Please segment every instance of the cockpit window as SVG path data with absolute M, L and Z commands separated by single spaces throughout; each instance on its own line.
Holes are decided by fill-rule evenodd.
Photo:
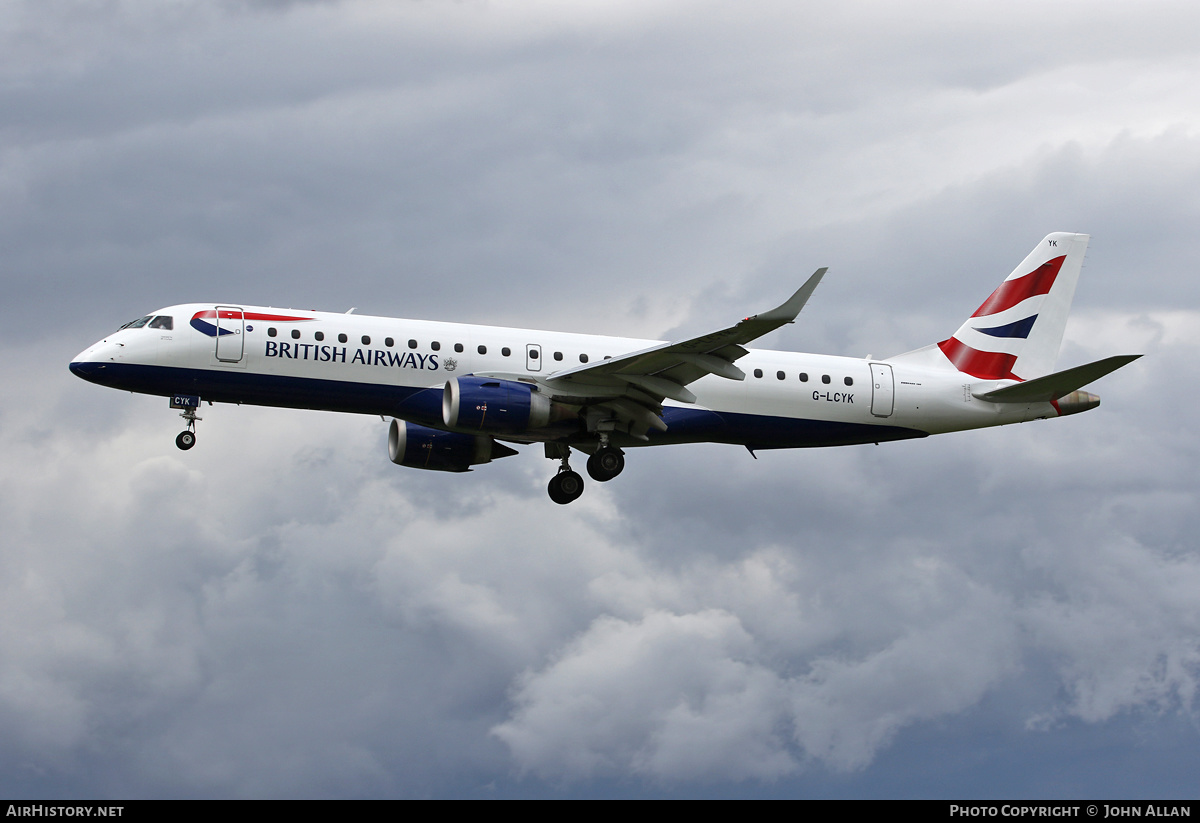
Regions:
M 156 329 L 173 330 L 173 318 L 170 316 L 155 316 L 149 324 L 149 328 Z
M 151 319 L 151 316 L 147 316 L 128 322 L 120 327 L 120 330 L 138 328 L 145 326 Z

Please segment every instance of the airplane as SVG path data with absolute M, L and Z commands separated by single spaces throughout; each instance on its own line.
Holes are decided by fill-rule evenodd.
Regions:
M 1089 235 L 1048 234 L 950 338 L 888 359 L 857 358 L 747 348 L 755 339 L 794 321 L 828 270 L 820 267 L 784 304 L 717 331 L 675 342 L 391 318 L 215 303 L 173 305 L 131 322 L 80 353 L 68 368 L 84 380 L 117 389 L 168 397 L 188 426 L 175 440 L 180 450 L 194 447 L 200 402 L 249 404 L 378 415 L 390 420 L 388 451 L 391 462 L 412 468 L 460 473 L 518 452 L 510 445 L 542 443 L 546 457 L 560 462 L 547 490 L 554 503 L 568 504 L 583 494 L 584 479 L 569 466 L 572 449 L 586 454 L 589 477 L 603 483 L 622 473 L 628 447 L 717 441 L 757 450 L 877 443 L 1076 414 L 1099 406 L 1099 397 L 1081 388 L 1142 356 L 1122 354 L 1053 373 Z

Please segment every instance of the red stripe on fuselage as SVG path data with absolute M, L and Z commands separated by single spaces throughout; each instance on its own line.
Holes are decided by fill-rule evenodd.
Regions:
M 246 320 L 251 320 L 271 322 L 303 321 L 307 321 L 315 319 L 310 317 L 300 317 L 248 312 L 244 314 Z
M 268 314 L 253 312 L 240 312 L 229 310 L 221 310 L 220 317 L 224 319 L 236 319 L 240 316 L 247 320 L 270 322 L 309 321 L 315 318 Z M 217 316 L 217 310 L 204 310 L 193 315 L 193 319 L 211 319 Z
M 1028 274 L 1002 283 L 971 317 L 976 317 L 994 314 L 1005 310 L 1033 296 L 1049 293 L 1065 259 L 1065 255 L 1050 260 Z

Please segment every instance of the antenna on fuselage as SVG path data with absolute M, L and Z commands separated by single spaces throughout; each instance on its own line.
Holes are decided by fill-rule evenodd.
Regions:
M 353 314 L 357 307 L 353 307 L 344 313 L 348 315 Z

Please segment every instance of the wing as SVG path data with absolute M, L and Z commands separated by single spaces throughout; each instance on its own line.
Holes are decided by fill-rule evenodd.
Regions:
M 662 401 L 667 398 L 683 403 L 695 403 L 696 397 L 686 386 L 710 374 L 733 380 L 745 380 L 745 373 L 733 363 L 747 353 L 745 345 L 782 326 L 794 321 L 827 271 L 824 267 L 817 270 L 787 301 L 772 310 L 744 319 L 735 325 L 684 341 L 668 343 L 594 363 L 532 378 L 551 399 L 559 402 L 591 406 L 593 411 L 600 411 L 599 430 L 619 429 L 643 440 L 648 429 L 667 430 L 662 418 Z M 520 380 L 528 382 L 532 376 L 522 375 Z

